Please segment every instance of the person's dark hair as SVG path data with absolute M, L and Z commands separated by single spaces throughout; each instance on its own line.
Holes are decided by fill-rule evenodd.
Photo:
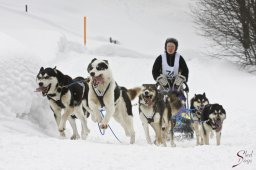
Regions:
M 165 52 L 167 48 L 167 43 L 171 42 L 174 43 L 176 47 L 175 51 L 177 51 L 178 47 L 178 40 L 174 38 L 167 38 L 165 42 Z

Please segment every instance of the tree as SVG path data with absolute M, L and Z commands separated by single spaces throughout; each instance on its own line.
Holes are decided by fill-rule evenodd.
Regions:
M 192 10 L 195 22 L 200 28 L 202 35 L 210 38 L 224 49 L 225 55 L 238 58 L 240 63 L 244 65 L 256 65 L 256 0 L 197 0 L 196 6 Z

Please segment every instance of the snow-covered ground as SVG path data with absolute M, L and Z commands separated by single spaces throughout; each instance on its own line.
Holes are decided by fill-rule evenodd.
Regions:
M 87 0 L 0 0 L 0 108 L 0 170 L 32 170 L 109 169 L 196 169 L 200 170 L 221 169 L 255 169 L 256 134 L 255 113 L 256 77 L 241 70 L 239 66 L 222 59 L 211 58 L 203 53 L 209 49 L 208 42 L 197 35 L 189 11 L 189 5 L 194 1 L 188 0 L 139 0 L 131 0 L 127 1 L 113 0 L 106 1 L 102 0 L 91 1 Z M 179 51 L 186 60 L 190 70 L 189 82 L 190 90 L 190 99 L 196 93 L 205 93 L 212 103 L 216 102 L 223 105 L 227 113 L 227 118 L 224 123 L 221 145 L 215 146 L 215 140 L 211 139 L 209 146 L 195 146 L 196 140 L 176 142 L 177 147 L 159 147 L 147 144 L 138 114 L 138 106 L 133 106 L 136 141 L 135 145 L 130 145 L 121 127 L 114 121 L 109 122 L 112 128 L 122 143 L 118 142 L 108 129 L 103 137 L 99 132 L 98 126 L 89 119 L 87 124 L 91 130 L 87 140 L 70 141 L 71 129 L 67 124 L 67 138 L 59 138 L 54 118 L 47 101 L 42 95 L 34 92 L 36 85 L 35 78 L 41 66 L 46 67 L 56 67 L 64 73 L 73 76 L 88 76 L 86 69 L 88 64 L 94 57 L 108 60 L 112 68 L 114 77 L 119 84 L 129 88 L 141 85 L 143 83 L 154 83 L 151 72 L 154 59 L 163 52 L 164 39 L 173 36 L 179 40 Z M 87 16 L 87 45 L 83 45 L 83 16 Z M 109 44 L 109 36 L 120 41 L 119 45 Z M 28 12 L 25 14 L 25 4 L 28 4 Z M 81 123 L 77 120 L 78 128 Z M 241 163 L 233 168 L 231 166 Z M 237 153 L 244 158 L 238 157 Z M 246 151 L 247 155 L 242 153 Z

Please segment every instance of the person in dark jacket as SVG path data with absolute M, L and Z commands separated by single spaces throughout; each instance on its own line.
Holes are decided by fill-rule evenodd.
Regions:
M 163 87 L 168 87 L 166 86 L 172 87 L 175 81 L 175 85 L 179 86 L 184 82 L 188 82 L 189 70 L 186 63 L 184 59 L 177 51 L 178 47 L 178 43 L 177 39 L 173 38 L 168 38 L 165 43 L 165 52 L 157 57 L 154 63 L 152 71 L 153 78 Z
M 188 104 L 186 107 L 186 100 L 187 100 L 185 96 L 184 91 L 188 92 L 188 87 L 187 85 L 185 89 L 183 89 L 183 83 L 188 81 L 189 74 L 189 70 L 185 61 L 183 57 L 177 52 L 178 46 L 178 41 L 174 38 L 168 38 L 165 43 L 165 52 L 157 57 L 155 61 L 153 66 L 152 73 L 154 80 L 159 84 L 161 88 L 159 89 L 166 89 L 171 92 L 176 91 L 178 92 L 179 97 L 183 104 L 183 107 L 178 111 L 177 115 L 180 117 L 176 117 L 175 120 L 176 124 L 174 128 L 174 132 L 180 132 L 185 134 L 184 138 L 193 138 L 193 131 L 191 128 L 191 121 L 185 117 L 187 114 L 184 108 L 188 107 Z

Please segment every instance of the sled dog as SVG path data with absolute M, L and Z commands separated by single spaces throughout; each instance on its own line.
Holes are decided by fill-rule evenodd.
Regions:
M 223 122 L 226 118 L 226 112 L 222 106 L 223 105 L 215 104 L 210 104 L 206 106 L 205 107 L 201 114 L 201 122 L 199 127 L 199 131 L 201 139 L 201 144 L 209 145 L 209 136 L 210 132 L 214 131 L 216 134 L 216 141 L 217 145 L 220 145 L 221 135 L 222 128 L 223 126 Z
M 162 145 L 166 146 L 166 141 L 169 127 L 171 123 L 169 119 L 171 116 L 169 110 L 168 104 L 164 101 L 164 97 L 163 94 L 159 93 L 158 92 L 156 84 L 143 84 L 142 87 L 142 91 L 140 95 L 139 96 L 139 114 L 145 134 L 146 138 L 148 144 L 152 144 L 152 143 L 149 132 L 149 125 L 154 129 L 156 139 L 154 143 L 157 145 L 164 144 Z
M 176 144 L 174 142 L 174 128 L 176 124 L 176 117 L 177 115 L 184 106 L 183 102 L 184 102 L 180 97 L 180 92 L 176 91 L 172 91 L 172 92 L 168 94 L 166 99 L 170 106 L 171 118 L 170 118 L 172 123 L 171 124 L 171 130 L 168 130 L 168 132 L 170 136 L 168 138 L 170 137 L 171 141 L 171 146 L 176 146 Z
M 106 129 L 112 116 L 118 122 L 120 123 L 124 130 L 126 135 L 130 137 L 130 142 L 132 145 L 135 141 L 135 133 L 133 125 L 133 118 L 131 100 L 135 98 L 139 94 L 140 89 L 128 90 L 124 87 L 120 87 L 116 82 L 113 77 L 111 69 L 107 60 L 101 60 L 94 58 L 88 66 L 87 70 L 90 76 L 89 89 L 88 100 L 90 109 L 92 110 L 91 117 L 93 121 L 99 123 L 102 129 Z M 102 116 L 99 110 L 101 108 L 105 108 L 106 114 Z
M 60 71 L 55 68 L 45 68 L 41 67 L 36 79 L 37 83 L 39 87 L 35 90 L 38 92 L 42 92 L 42 95 L 48 98 L 51 110 L 54 112 L 54 116 L 61 136 L 65 136 L 64 129 L 65 131 L 66 120 L 68 119 L 71 125 L 73 132 L 71 139 L 76 139 L 80 138 L 76 125 L 74 118 L 74 116 L 69 116 L 74 113 L 76 117 L 80 119 L 82 126 L 82 134 L 81 132 L 82 139 L 86 139 L 87 135 L 89 134 L 89 130 L 87 126 L 87 117 L 89 114 L 83 106 L 82 108 L 82 102 L 88 102 L 88 92 L 89 88 L 84 78 L 80 77 L 73 79 L 69 76 L 64 74 Z M 63 115 L 60 114 L 63 109 L 64 111 Z
M 201 118 L 201 114 L 203 110 L 209 103 L 209 102 L 208 98 L 207 98 L 205 93 L 201 94 L 195 94 L 193 98 L 191 99 L 190 104 L 190 108 L 192 116 L 192 127 L 195 132 L 196 136 L 196 145 L 199 145 L 199 125 Z

